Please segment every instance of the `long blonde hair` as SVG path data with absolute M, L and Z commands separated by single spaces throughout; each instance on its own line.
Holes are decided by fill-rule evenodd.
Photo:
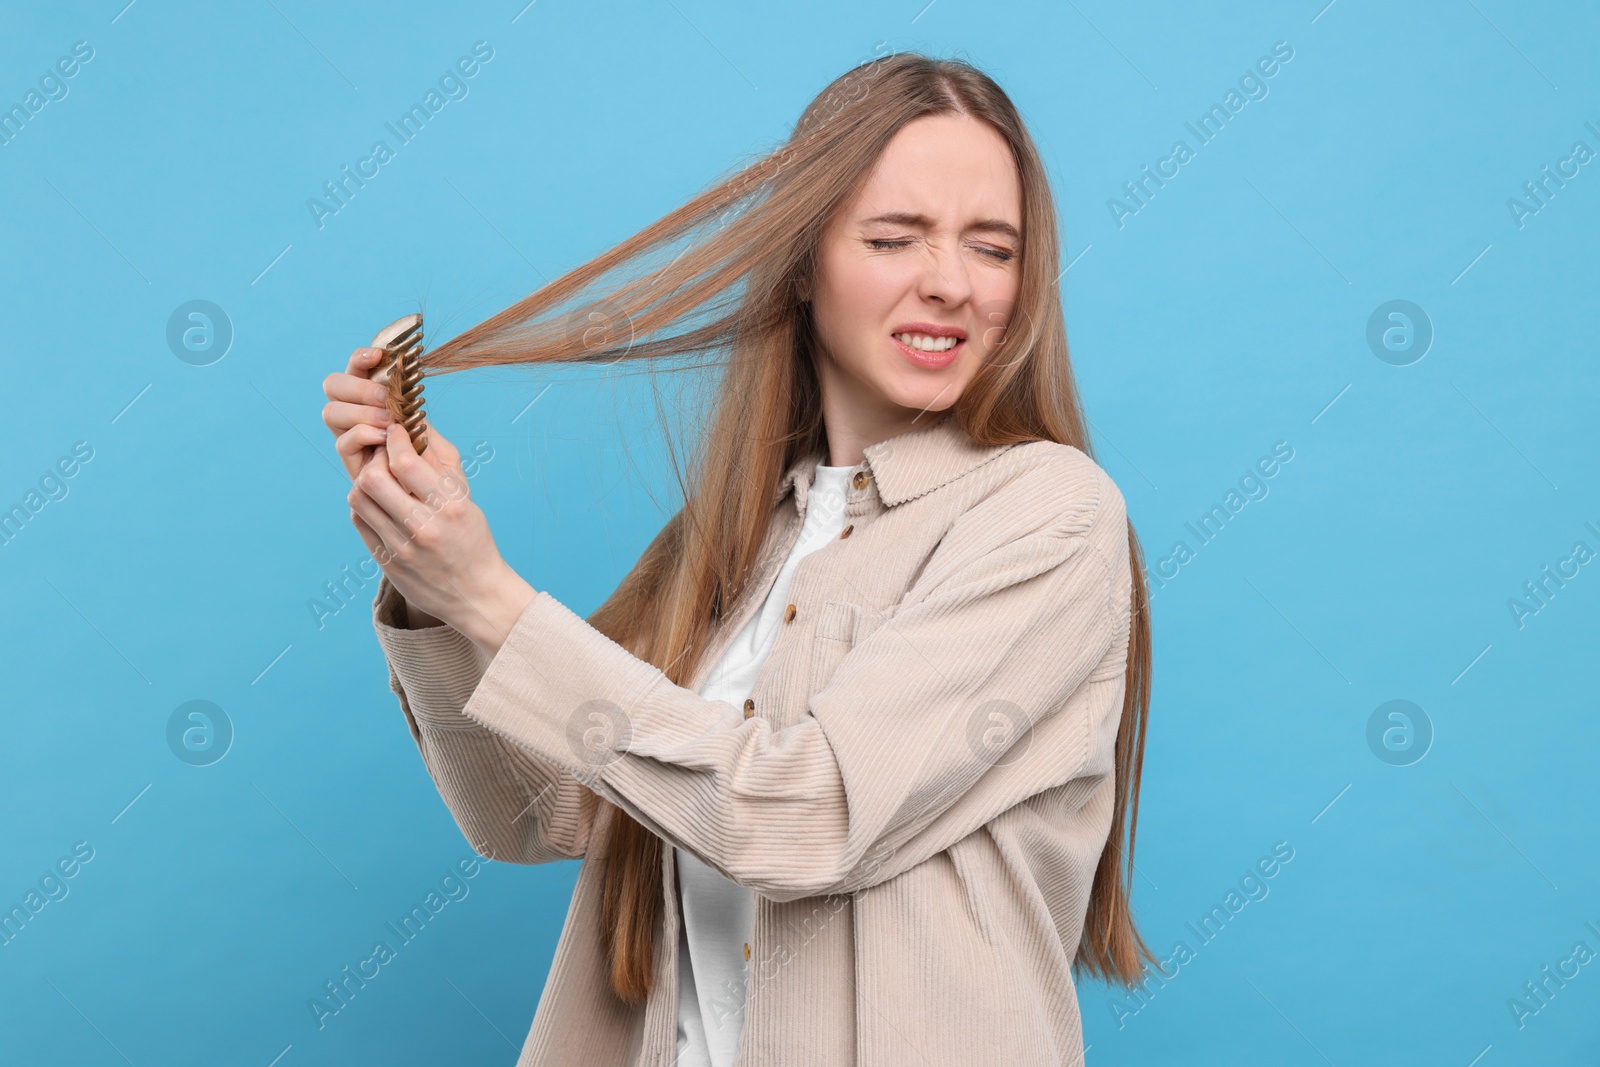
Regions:
M 1093 456 L 1069 359 L 1058 281 L 1060 269 L 1055 208 L 1042 161 L 1015 107 L 994 80 L 964 61 L 897 52 L 863 64 L 835 79 L 804 111 L 787 143 L 730 174 L 647 228 L 425 355 L 425 375 L 506 364 L 611 363 L 720 352 L 726 369 L 686 477 L 679 475 L 684 502 L 589 623 L 682 685 L 705 652 L 716 623 L 745 596 L 773 513 L 771 496 L 787 467 L 825 442 L 808 304 L 801 297 L 815 270 L 819 239 L 830 219 L 853 195 L 897 130 L 923 115 L 964 113 L 991 124 L 1011 147 L 1020 178 L 1024 216 L 1019 295 L 1003 330 L 1003 358 L 986 362 L 954 407 L 953 415 L 973 441 L 983 445 L 1044 440 L 1070 444 Z M 1073 969 L 1132 986 L 1153 956 L 1136 929 L 1129 903 L 1151 660 L 1148 596 L 1140 542 L 1129 524 L 1133 599 L 1123 712 L 1115 744 L 1114 818 L 1093 882 Z M 610 812 L 601 922 L 612 987 L 621 999 L 635 1004 L 647 997 L 664 894 L 662 840 L 619 809 Z

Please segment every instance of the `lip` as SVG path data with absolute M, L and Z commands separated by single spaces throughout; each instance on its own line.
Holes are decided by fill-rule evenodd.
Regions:
M 967 334 L 961 328 L 954 326 L 937 324 L 921 321 L 901 323 L 892 329 L 890 333 L 918 333 L 939 337 L 952 336 L 965 340 Z
M 928 369 L 941 369 L 954 363 L 963 353 L 966 342 L 965 331 L 957 327 L 923 322 L 914 322 L 900 325 L 891 330 L 890 339 L 903 356 L 918 366 Z M 950 349 L 940 352 L 925 352 L 906 345 L 893 335 L 899 333 L 919 333 L 931 336 L 958 338 L 957 342 Z

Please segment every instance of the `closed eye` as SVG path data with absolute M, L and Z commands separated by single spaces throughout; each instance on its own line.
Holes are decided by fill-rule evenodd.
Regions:
M 912 243 L 910 239 L 877 239 L 867 238 L 866 243 L 874 250 L 886 251 L 904 247 Z M 1014 254 L 1008 250 L 979 245 L 973 245 L 977 251 L 1000 262 L 1009 262 L 1014 258 Z

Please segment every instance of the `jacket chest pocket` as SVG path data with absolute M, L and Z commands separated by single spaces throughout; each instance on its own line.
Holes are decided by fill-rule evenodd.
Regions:
M 820 606 L 812 644 L 808 694 L 815 694 L 827 685 L 839 664 L 855 643 L 861 615 L 860 609 L 852 603 L 841 601 L 824 601 Z

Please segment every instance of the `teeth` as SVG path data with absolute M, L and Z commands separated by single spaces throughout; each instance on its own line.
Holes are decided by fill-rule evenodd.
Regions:
M 915 333 L 901 333 L 892 335 L 898 340 L 909 347 L 922 351 L 935 352 L 947 351 L 955 346 L 959 339 L 955 337 L 937 337 Z

